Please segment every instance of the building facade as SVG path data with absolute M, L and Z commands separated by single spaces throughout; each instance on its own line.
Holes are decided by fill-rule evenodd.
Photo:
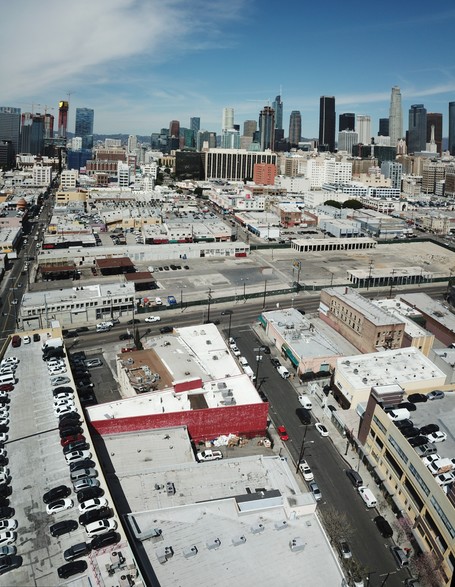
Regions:
M 94 110 L 89 108 L 76 108 L 75 135 L 82 138 L 82 148 L 87 149 L 93 148 L 93 140 L 94 118 Z
M 290 118 L 289 129 L 289 141 L 290 147 L 297 147 L 301 139 L 302 128 L 301 125 L 301 112 L 296 110 L 291 112 Z
M 356 127 L 355 126 L 355 113 L 342 113 L 339 117 L 339 132 L 346 131 L 354 131 Z
M 417 153 L 426 150 L 427 122 L 427 112 L 423 104 L 413 104 L 409 110 L 409 119 L 407 143 L 408 153 Z
M 403 120 L 402 109 L 401 92 L 399 86 L 394 86 L 391 91 L 391 96 L 389 112 L 389 127 L 390 143 L 392 147 L 396 147 L 399 140 L 403 138 Z
M 335 130 L 336 122 L 335 115 L 336 117 L 335 108 L 335 97 L 331 96 L 321 96 L 320 99 L 319 126 L 319 151 L 326 151 L 335 152 Z
M 259 122 L 260 144 L 260 148 L 262 151 L 274 148 L 275 136 L 275 111 L 270 106 L 266 106 L 260 111 Z

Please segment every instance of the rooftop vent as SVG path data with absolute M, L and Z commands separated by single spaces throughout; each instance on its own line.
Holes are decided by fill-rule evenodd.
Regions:
M 221 542 L 219 538 L 215 538 L 207 540 L 206 545 L 208 550 L 214 550 L 218 549 L 221 545 Z
M 184 557 L 188 559 L 189 558 L 194 557 L 198 552 L 198 550 L 196 546 L 194 545 L 192 546 L 184 549 L 183 552 Z
M 301 537 L 296 537 L 289 542 L 289 546 L 292 552 L 300 552 L 304 550 L 305 548 L 305 544 L 302 539 Z
M 274 524 L 276 530 L 280 530 L 284 529 L 288 527 L 288 524 L 286 520 L 281 520 L 283 521 L 276 522 L 275 525 Z
M 243 535 L 237 535 L 232 538 L 232 544 L 235 546 L 241 545 L 246 543 L 246 537 Z
M 261 523 L 257 523 L 253 525 L 252 525 L 250 529 L 251 533 L 254 534 L 258 534 L 264 531 L 265 529 L 264 525 Z
M 168 561 L 167 560 L 173 556 L 174 552 L 173 553 L 173 549 L 170 545 L 166 547 L 161 547 L 156 550 L 156 554 L 158 561 L 162 564 L 163 564 Z

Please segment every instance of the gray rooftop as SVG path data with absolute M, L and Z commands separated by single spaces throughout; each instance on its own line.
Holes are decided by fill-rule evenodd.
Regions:
M 399 298 L 403 301 L 424 314 L 431 317 L 432 319 L 441 324 L 450 331 L 455 334 L 455 315 L 446 307 L 441 303 L 433 299 L 428 295 L 424 293 L 412 293 L 408 294 L 400 294 Z

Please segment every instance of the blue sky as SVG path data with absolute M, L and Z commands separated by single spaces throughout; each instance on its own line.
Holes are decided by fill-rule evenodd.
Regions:
M 74 113 L 76 106 L 95 109 L 95 132 L 145 135 L 168 127 L 171 119 L 180 120 L 181 126 L 188 126 L 190 116 L 200 116 L 203 129 L 220 132 L 223 106 L 235 107 L 235 123 L 258 118 L 259 109 L 281 92 L 284 105 L 283 125 L 287 136 L 290 111 L 301 110 L 303 136 L 312 137 L 318 134 L 319 96 L 335 95 L 337 116 L 344 111 L 372 116 L 372 131 L 377 134 L 379 118 L 388 116 L 391 86 L 398 85 L 402 90 L 404 130 L 407 126 L 407 112 L 411 104 L 423 103 L 429 112 L 443 112 L 445 137 L 447 133 L 448 101 L 455 101 L 455 53 L 453 46 L 455 11 L 449 3 L 431 6 L 422 0 L 403 2 L 385 0 L 381 3 L 329 0 L 323 2 L 254 0 L 82 0 L 72 3 L 53 0 L 16 0 L 3 7 L 0 29 L 0 68 L 1 78 L 0 105 L 18 106 L 24 111 L 43 111 L 45 104 L 56 109 L 52 111 L 57 118 L 58 101 L 70 95 L 69 131 L 74 131 Z

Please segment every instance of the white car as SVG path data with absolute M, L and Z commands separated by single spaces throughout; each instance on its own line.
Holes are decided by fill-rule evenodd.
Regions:
M 318 422 L 318 423 L 315 424 L 315 427 L 321 436 L 325 437 L 329 436 L 329 433 L 326 427 L 322 424 Z
M 3 416 L 1 417 L 0 418 L 0 425 L 2 425 L 9 426 L 9 423 L 10 421 L 8 417 Z
M 427 435 L 428 441 L 431 443 L 444 442 L 447 438 L 447 434 L 444 432 L 440 431 L 436 431 Z
M 451 484 L 455 481 L 455 474 L 451 472 L 446 472 L 435 476 L 435 479 L 438 485 L 443 486 Z
M 441 457 L 438 453 L 434 453 L 436 454 L 433 454 L 423 458 L 422 461 L 427 468 L 433 462 L 441 459 Z
M 54 415 L 58 417 L 72 412 L 76 412 L 77 414 L 77 410 L 74 406 L 70 405 L 62 405 L 64 406 L 60 406 L 54 407 Z
M 13 519 L 9 519 L 7 520 L 1 520 L 0 523 L 0 532 L 14 530 L 18 527 L 18 523 L 17 520 Z
M 54 396 L 54 403 L 58 402 L 62 400 L 68 400 L 73 401 L 74 399 L 74 394 L 65 392 L 61 392 L 63 393 L 58 393 L 58 394 Z
M 302 394 L 298 396 L 298 398 L 300 403 L 305 409 L 310 410 L 312 409 L 312 403 L 308 395 L 304 394 Z
M 12 356 L 11 357 L 7 357 L 5 358 L 1 361 L 1 365 L 7 364 L 11 363 L 16 365 L 20 362 L 19 358 Z
M 93 456 L 92 455 L 90 451 L 86 450 L 75 450 L 65 455 L 65 458 L 68 464 L 82 460 L 89 459 Z
M 63 360 L 59 359 L 53 359 L 47 362 L 46 362 L 48 369 L 50 368 L 61 367 L 65 367 L 65 363 Z
M 13 362 L 5 362 L 1 361 L 3 362 L 0 365 L 0 370 L 9 370 L 15 372 L 17 368 L 17 364 Z
M 58 407 L 69 407 L 73 410 L 75 408 L 75 404 L 73 399 L 61 399 L 59 400 L 54 400 L 53 404 L 54 408 L 54 409 Z
M 1 432 L 0 435 L 0 443 L 4 443 L 7 442 L 8 438 L 8 434 L 4 432 Z
M 50 375 L 62 375 L 66 373 L 67 371 L 65 367 L 52 367 L 48 369 Z
M 0 533 L 0 546 L 3 546 L 13 544 L 16 540 L 17 536 L 16 532 L 8 531 Z
M 70 382 L 70 378 L 65 376 L 54 376 L 56 377 L 52 377 L 50 381 L 52 386 L 58 386 L 66 384 Z
M 6 466 L 2 466 L 1 468 L 0 466 L 0 475 L 5 475 L 3 476 L 9 477 L 10 475 L 10 471 Z
M 53 514 L 59 513 L 68 509 L 72 508 L 74 504 L 73 499 L 65 498 L 54 501 L 50 503 L 46 506 L 46 513 L 50 515 Z
M 94 498 L 83 502 L 79 505 L 79 510 L 81 513 L 85 513 L 89 511 L 96 510 L 108 506 L 108 500 L 103 497 L 98 498 Z
M 234 355 L 237 357 L 241 356 L 241 353 L 237 346 L 232 346 L 231 349 Z
M 299 464 L 299 468 L 302 474 L 305 481 L 312 481 L 314 480 L 314 476 L 307 462 L 303 459 L 302 459 Z
M 30 336 L 26 335 L 24 336 L 23 337 L 23 343 L 25 344 L 29 344 L 31 343 L 31 339 Z
M 117 526 L 117 522 L 112 519 L 106 519 L 102 520 L 99 520 L 95 522 L 89 524 L 84 527 L 89 537 L 92 537 L 107 533 L 108 532 L 116 530 Z
M 149 317 L 145 318 L 145 322 L 157 322 L 161 320 L 161 317 L 157 316 L 147 316 Z
M 156 297 L 155 300 L 155 305 L 162 305 L 162 301 L 160 297 Z

